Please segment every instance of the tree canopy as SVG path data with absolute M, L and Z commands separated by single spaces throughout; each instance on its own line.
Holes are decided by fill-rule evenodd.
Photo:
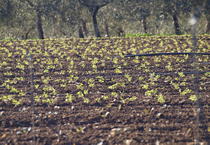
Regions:
M 155 34 L 177 34 L 177 35 L 189 33 L 190 28 L 188 24 L 189 17 L 194 13 L 195 8 L 199 9 L 201 14 L 199 18 L 198 33 L 210 33 L 210 0 L 159 0 L 155 1 L 151 0 L 50 0 L 46 1 L 40 0 L 7 0 L 1 1 L 0 10 L 0 17 L 1 35 L 0 39 L 13 39 L 19 31 L 22 23 L 22 19 L 24 18 L 24 25 L 21 39 L 36 38 L 42 39 L 47 38 L 78 37 L 78 32 L 83 33 L 84 37 L 103 37 L 108 29 L 109 29 L 110 36 L 120 36 L 119 33 L 146 33 L 154 35 Z M 106 27 L 104 24 L 104 17 L 106 20 Z

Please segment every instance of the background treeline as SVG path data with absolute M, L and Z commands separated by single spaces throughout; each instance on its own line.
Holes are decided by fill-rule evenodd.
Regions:
M 188 23 L 190 17 L 194 14 L 199 16 L 199 22 L 197 26 L 197 34 L 210 33 L 210 0 L 0 0 L 0 39 L 14 39 L 18 36 L 18 39 L 39 39 L 79 37 L 81 38 L 86 37 L 100 37 L 109 36 L 113 37 L 124 36 L 131 33 L 147 34 L 151 35 L 176 34 L 178 35 L 191 33 L 191 28 Z

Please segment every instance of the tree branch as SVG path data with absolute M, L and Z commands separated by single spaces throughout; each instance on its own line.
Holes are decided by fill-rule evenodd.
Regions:
M 105 6 L 110 3 L 108 0 L 103 4 L 98 5 L 94 5 L 83 3 L 82 4 L 81 0 L 79 0 L 80 5 L 83 5 L 89 7 L 97 7 L 97 6 L 101 8 L 101 7 Z
M 31 7 L 34 7 L 34 5 L 30 0 L 26 0 Z
M 36 6 L 29 0 L 20 0 L 20 2 L 23 2 L 29 4 L 33 9 L 37 11 L 38 10 L 37 7 L 38 6 Z

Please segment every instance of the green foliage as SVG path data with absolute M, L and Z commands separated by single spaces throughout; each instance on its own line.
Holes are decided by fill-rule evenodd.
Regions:
M 156 94 L 158 102 L 161 103 L 165 103 L 165 100 L 162 94 L 160 93 L 161 94 L 157 95 Z
M 71 104 L 74 98 L 72 94 L 70 94 L 66 93 L 66 100 L 64 101 L 71 102 Z
M 84 98 L 84 103 L 88 103 L 87 104 L 91 101 L 87 98 Z
M 131 82 L 132 78 L 129 74 L 125 74 L 125 77 L 129 80 L 127 81 Z
M 152 36 L 152 35 L 145 33 L 146 34 L 134 33 L 128 33 L 130 34 L 126 34 L 125 37 L 143 37 Z
M 34 83 L 34 87 L 36 94 L 34 98 L 36 102 L 45 102 L 54 105 L 55 99 L 59 98 L 59 95 L 64 96 L 67 102 L 75 102 L 82 99 L 85 104 L 91 101 L 96 101 L 102 103 L 106 102 L 108 105 L 110 100 L 115 100 L 119 101 L 120 96 L 120 103 L 126 103 L 130 101 L 138 100 L 139 95 L 145 95 L 147 99 L 156 96 L 158 102 L 165 103 L 165 92 L 173 92 L 182 96 L 186 96 L 191 100 L 195 100 L 191 83 L 196 76 L 182 73 L 191 69 L 191 65 L 187 63 L 190 59 L 189 55 L 174 56 L 142 57 L 123 57 L 123 55 L 130 54 L 135 54 L 184 51 L 185 53 L 192 50 L 187 48 L 190 44 L 191 38 L 183 41 L 168 37 L 164 38 L 154 37 L 148 37 L 146 38 L 141 38 L 141 42 L 134 38 L 124 39 L 108 39 L 91 41 L 84 39 L 73 39 L 70 41 L 65 40 L 41 41 L 37 40 L 33 42 L 29 42 L 32 47 L 30 48 L 34 57 L 33 64 L 36 63 L 33 68 L 35 78 Z M 30 82 L 28 75 L 30 71 L 29 63 L 25 58 L 26 50 L 22 50 L 21 46 L 27 46 L 28 41 L 20 41 L 18 47 L 4 48 L 0 55 L 8 53 L 7 57 L 2 59 L 1 68 L 3 68 L 3 82 L 1 86 L 7 94 L 0 95 L 1 100 L 6 102 L 11 101 L 15 105 L 21 104 L 18 99 L 29 95 Z M 206 73 L 199 76 L 199 89 L 203 91 L 208 90 L 206 84 L 209 84 L 209 79 L 210 73 Z M 202 56 L 198 55 L 196 59 L 200 62 L 197 65 L 199 71 L 208 71 L 208 66 L 201 63 L 209 63 L 209 56 Z M 205 53 L 209 53 L 208 44 L 203 45 L 203 40 L 199 46 L 206 49 L 199 49 L 200 52 L 205 51 Z M 6 44 L 11 47 L 13 42 L 1 42 Z M 179 44 L 183 44 L 183 47 L 175 48 L 173 47 Z M 176 72 L 169 75 L 167 70 Z M 166 73 L 166 75 L 160 75 L 157 73 Z M 120 55 L 120 57 L 113 57 L 113 55 Z M 76 52 L 75 56 L 70 53 Z M 66 92 L 71 92 L 71 94 L 65 93 Z M 43 46 L 46 49 L 43 51 Z M 15 55 L 15 60 L 12 59 Z M 167 39 L 171 44 L 169 45 Z M 137 97 L 134 96 L 139 93 Z M 90 95 L 91 99 L 88 98 Z
M 77 92 L 78 97 L 83 97 L 85 95 L 81 92 L 83 91 L 78 91 L 80 92 Z
M 197 99 L 196 95 L 192 95 L 188 98 L 191 100 L 195 102 Z

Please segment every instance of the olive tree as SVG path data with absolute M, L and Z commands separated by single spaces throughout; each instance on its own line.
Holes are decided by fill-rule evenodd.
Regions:
M 97 18 L 96 17 L 99 10 L 103 7 L 112 2 L 114 1 L 112 0 L 79 0 L 80 5 L 86 6 L 89 10 L 89 11 L 91 14 L 93 22 L 94 29 L 96 36 L 97 37 L 101 37 L 100 32 L 98 28 Z

